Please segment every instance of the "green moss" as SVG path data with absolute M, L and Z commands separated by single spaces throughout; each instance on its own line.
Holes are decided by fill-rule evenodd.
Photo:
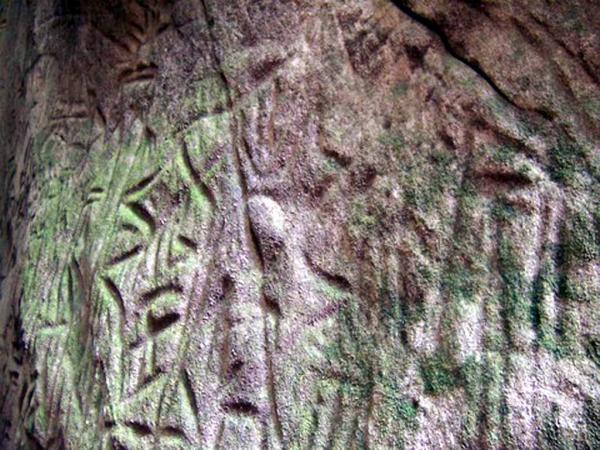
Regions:
M 559 258 L 562 263 L 569 265 L 584 262 L 590 262 L 600 258 L 600 243 L 594 223 L 586 213 L 579 211 L 574 214 L 570 224 L 563 229 L 563 238 L 560 250 Z
M 116 445 L 119 447 L 135 450 L 141 450 L 150 447 L 153 437 L 151 436 L 147 436 L 141 437 L 134 432 L 130 427 L 118 426 L 111 432 L 111 445 Z
M 401 299 L 397 293 L 389 288 L 387 282 L 382 282 L 379 289 L 379 306 L 383 324 L 389 333 L 403 333 L 408 321 L 409 312 L 408 309 L 408 303 L 403 299 Z
M 350 220 L 351 232 L 352 230 L 356 236 L 363 236 L 375 227 L 379 223 L 379 219 L 372 209 L 367 204 L 364 200 L 356 199 L 352 205 Z
M 574 279 L 572 275 L 568 273 L 563 273 L 560 279 L 559 288 L 559 294 L 562 299 L 570 300 L 580 302 L 591 302 L 596 298 L 596 294 L 593 289 L 590 289 L 588 285 L 588 280 Z
M 318 417 L 316 409 L 310 404 L 296 411 L 297 417 L 297 427 L 295 440 L 303 443 L 310 442 L 310 438 L 318 427 Z
M 514 148 L 507 146 L 498 146 L 494 147 L 491 147 L 485 150 L 487 153 L 491 154 L 492 160 L 499 163 L 510 165 L 514 163 L 517 153 Z
M 475 283 L 474 272 L 463 265 L 453 261 L 443 277 L 443 284 L 445 289 L 451 297 L 453 299 L 457 301 L 473 301 L 476 288 Z
M 507 101 L 502 98 L 495 95 L 484 98 L 483 102 L 488 110 L 489 114 L 497 120 L 503 120 L 506 116 L 510 105 Z
M 595 117 L 597 119 L 600 115 L 600 99 L 598 98 L 589 98 L 583 102 L 583 107 L 586 112 L 590 115 Z
M 482 372 L 483 376 L 482 380 L 484 393 L 483 397 L 484 411 L 484 418 L 483 423 L 485 427 L 485 437 L 491 448 L 499 448 L 502 438 L 501 432 L 503 419 L 502 412 L 502 407 L 504 400 L 503 389 L 504 365 L 502 357 L 498 352 L 484 352 L 484 364 Z
M 585 443 L 589 449 L 600 449 L 600 401 L 596 399 L 586 399 L 584 406 L 584 418 L 586 425 L 586 431 L 584 435 Z
M 86 349 L 81 340 L 82 335 L 81 330 L 78 329 L 70 330 L 70 331 L 67 337 L 67 343 L 66 343 L 68 355 L 74 366 L 77 370 L 81 370 L 82 366 L 87 362 L 84 358 L 85 357 Z M 78 328 L 77 323 L 74 328 Z
M 402 152 L 407 144 L 406 138 L 402 134 L 394 133 L 383 133 L 379 138 L 379 143 L 385 147 L 391 148 L 394 152 Z
M 27 315 L 33 319 L 24 321 L 25 332 L 36 344 L 51 339 L 56 342 L 56 349 L 64 349 L 65 356 L 57 370 L 57 379 L 64 385 L 59 389 L 64 395 L 61 400 L 70 412 L 67 423 L 58 425 L 79 430 L 80 434 L 74 440 L 79 448 L 86 448 L 85 441 L 91 434 L 82 429 L 84 418 L 79 408 L 79 398 L 88 394 L 85 390 L 86 378 L 91 362 L 91 355 L 87 354 L 84 344 L 88 330 L 81 329 L 80 310 L 83 298 L 75 276 L 70 273 L 69 264 L 84 250 L 90 265 L 95 266 L 101 253 L 107 242 L 111 242 L 116 228 L 116 207 L 126 186 L 148 174 L 154 162 L 162 160 L 161 150 L 149 145 L 133 145 L 130 140 L 117 149 L 107 149 L 103 152 L 93 152 L 86 162 L 86 176 L 78 181 L 68 173 L 63 177 L 50 178 L 41 191 L 43 209 L 39 211 L 33 223 L 28 249 L 30 265 L 25 268 L 26 299 L 46 298 L 46 302 L 31 302 L 39 306 Z M 122 316 L 119 308 L 108 293 L 93 289 L 90 300 L 93 314 L 100 313 L 98 329 L 102 330 L 97 337 L 97 351 L 103 356 L 109 395 L 103 402 L 109 408 L 120 398 L 123 381 L 121 370 L 122 345 L 121 338 Z M 85 236 L 79 227 L 83 217 L 90 217 Z M 59 274 L 51 279 L 40 275 L 49 273 Z M 40 319 L 50 327 L 38 329 Z M 85 412 L 93 417 L 94 411 Z M 113 211 L 107 215 L 102 211 Z
M 420 365 L 420 370 L 424 385 L 425 393 L 432 395 L 440 395 L 458 386 L 459 382 L 458 374 L 450 357 L 443 352 L 438 352 L 433 355 L 424 359 Z
M 478 428 L 481 421 L 481 397 L 483 393 L 482 374 L 482 364 L 473 356 L 468 356 L 460 368 L 460 378 L 465 390 L 467 409 L 463 423 L 462 440 L 465 447 L 468 448 L 474 444 L 478 434 Z
M 330 300 L 337 302 L 343 301 L 348 298 L 349 294 L 345 291 L 336 287 L 329 283 L 322 281 L 317 281 L 317 288 L 319 292 Z
M 513 219 L 517 216 L 517 211 L 514 206 L 510 203 L 506 201 L 500 200 L 502 201 L 495 202 L 492 211 L 492 217 L 497 221 L 506 223 Z
M 35 409 L 33 421 L 33 426 L 35 429 L 45 431 L 48 426 L 48 416 L 46 412 L 44 405 L 39 405 L 41 406 Z
M 470 90 L 475 89 L 478 84 L 480 80 L 476 75 L 470 72 L 466 71 L 464 71 L 458 78 L 458 83 L 459 81 L 460 85 Z
M 223 108 L 227 105 L 228 97 L 228 90 L 221 77 L 219 74 L 214 74 L 201 80 L 195 87 L 196 94 L 193 103 L 194 111 L 199 114 L 208 114 L 219 108 Z
M 579 186 L 579 182 L 577 178 L 579 174 L 585 171 L 586 165 L 585 161 L 586 153 L 585 149 L 581 146 L 577 144 L 562 140 L 557 145 L 550 149 L 549 153 L 550 163 L 550 174 L 553 179 L 568 186 L 575 187 Z
M 524 268 L 517 257 L 517 253 L 513 246 L 512 241 L 506 238 L 502 238 L 499 245 L 498 258 L 500 273 L 504 286 L 502 294 L 503 316 L 504 327 L 508 334 L 510 342 L 513 346 L 520 348 L 523 344 L 518 337 L 519 330 L 526 326 L 527 322 L 531 320 L 531 286 L 526 281 L 524 277 Z
M 580 332 L 579 317 L 578 312 L 575 306 L 567 304 L 564 308 L 558 324 L 557 330 L 558 346 L 559 355 L 563 357 L 570 357 L 579 355 L 581 350 L 578 338 Z
M 559 424 L 558 419 L 559 411 L 557 405 L 552 405 L 552 411 L 545 418 L 542 428 L 540 447 L 543 449 L 552 450 L 570 450 L 571 446 L 569 445 Z
M 580 301 L 590 301 L 594 299 L 594 294 L 588 290 L 587 285 L 580 280 L 574 278 L 571 271 L 587 264 L 592 263 L 600 258 L 600 240 L 595 226 L 593 220 L 585 213 L 580 211 L 575 213 L 569 223 L 563 227 L 562 238 L 557 257 L 561 270 L 561 276 L 559 280 L 558 292 L 560 297 L 565 300 Z
M 480 205 L 478 200 L 479 196 L 476 188 L 470 181 L 466 180 L 461 184 L 460 188 L 456 192 L 460 210 L 461 212 L 466 213 L 472 212 L 477 210 Z
M 196 167 L 202 167 L 201 162 L 213 154 L 215 150 L 230 140 L 230 113 L 222 113 L 209 116 L 195 122 L 186 132 L 184 137 L 192 164 Z M 217 169 L 214 169 L 212 174 L 208 175 L 211 170 L 201 173 L 202 179 L 206 182 L 216 174 Z M 226 159 L 220 158 L 224 161 Z
M 149 223 L 148 223 L 141 217 L 135 211 L 132 206 L 123 204 L 119 206 L 119 214 L 121 218 L 123 224 L 131 225 L 142 232 L 146 237 L 151 237 L 152 231 Z
M 393 87 L 392 91 L 392 95 L 396 97 L 401 97 L 405 96 L 408 91 L 409 87 L 408 83 L 406 82 L 399 82 Z
M 181 303 L 181 299 L 179 295 L 171 293 L 166 294 L 161 296 L 150 304 L 148 311 L 156 317 L 160 317 L 177 310 Z
M 373 403 L 373 418 L 382 439 L 400 445 L 405 435 L 417 428 L 418 404 L 403 394 L 402 379 L 406 369 L 402 364 L 404 351 L 399 339 L 398 326 L 390 316 L 387 327 L 376 327 L 372 325 L 373 317 L 369 317 L 367 310 L 358 298 L 349 296 L 340 311 L 339 323 L 340 325 L 338 342 L 328 347 L 327 356 L 332 366 L 331 370 L 338 374 L 342 410 L 349 411 L 364 410 L 364 405 Z M 349 417 L 343 416 L 342 425 L 348 429 L 339 433 L 351 433 L 353 441 L 360 438 L 359 434 L 366 433 L 366 417 L 352 415 Z M 382 295 L 390 294 L 387 289 L 382 288 Z M 346 423 L 352 418 L 355 424 Z
M 446 199 L 449 194 L 455 192 L 458 186 L 458 167 L 456 163 L 456 155 L 433 144 L 435 138 L 430 134 L 430 130 L 422 129 L 417 129 L 403 132 L 402 134 L 392 131 L 383 133 L 379 138 L 379 142 L 384 148 L 392 161 L 397 165 L 398 171 L 399 183 L 403 188 L 402 194 L 405 205 L 416 212 L 423 214 L 437 214 L 440 208 L 446 207 Z
M 555 296 L 558 290 L 558 284 L 556 275 L 552 267 L 550 262 L 545 262 L 542 266 L 534 282 L 532 292 L 531 313 L 530 311 L 532 325 L 536 333 L 537 342 L 539 346 L 555 354 L 558 350 L 556 340 L 555 329 L 550 317 L 546 302 L 546 298 L 551 298 Z
M 600 334 L 596 334 L 587 337 L 585 341 L 585 348 L 586 354 L 590 360 L 592 360 L 600 369 Z
M 327 158 L 322 164 L 320 168 L 320 170 L 324 176 L 328 176 L 336 173 L 341 169 L 341 165 L 338 162 L 331 158 Z
M 359 299 L 353 296 L 348 296 L 346 301 L 340 310 L 340 327 L 338 341 L 330 346 L 327 350 L 327 354 L 335 359 L 330 359 L 334 370 L 343 374 L 342 391 L 351 397 L 355 397 L 352 393 L 360 392 L 361 399 L 367 398 L 373 385 L 373 361 L 375 353 L 374 343 L 368 329 L 363 326 L 365 318 L 362 310 L 359 306 Z
M 394 407 L 394 412 L 397 419 L 405 424 L 411 428 L 416 428 L 417 424 L 418 406 L 416 402 L 406 399 L 394 399 L 393 403 Z

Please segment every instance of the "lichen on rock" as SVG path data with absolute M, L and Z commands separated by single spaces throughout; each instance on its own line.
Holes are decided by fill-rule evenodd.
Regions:
M 549 448 L 598 448 L 600 442 L 600 242 L 599 15 L 593 1 L 508 1 L 390 0 L 323 1 L 110 0 L 0 1 L 0 161 L 0 447 L 9 449 L 366 448 Z

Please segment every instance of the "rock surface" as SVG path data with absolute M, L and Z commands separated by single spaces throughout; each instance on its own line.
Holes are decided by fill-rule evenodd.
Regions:
M 172 0 L 3 0 L 0 4 L 1 77 L 0 82 L 0 259 L 0 447 L 10 449 L 364 448 L 451 449 L 598 449 L 600 443 L 600 9 L 595 0 Z

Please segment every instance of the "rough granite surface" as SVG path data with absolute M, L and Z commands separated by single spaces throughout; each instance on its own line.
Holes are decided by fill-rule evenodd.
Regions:
M 0 0 L 0 449 L 600 449 L 600 4 L 591 0 Z

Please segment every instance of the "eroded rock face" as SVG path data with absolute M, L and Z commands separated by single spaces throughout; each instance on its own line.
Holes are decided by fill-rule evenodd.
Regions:
M 0 5 L 4 68 L 1 83 L 2 204 L 0 446 L 8 448 L 589 448 L 600 447 L 600 119 L 598 8 L 590 1 L 391 1 L 43 0 L 13 1 Z

